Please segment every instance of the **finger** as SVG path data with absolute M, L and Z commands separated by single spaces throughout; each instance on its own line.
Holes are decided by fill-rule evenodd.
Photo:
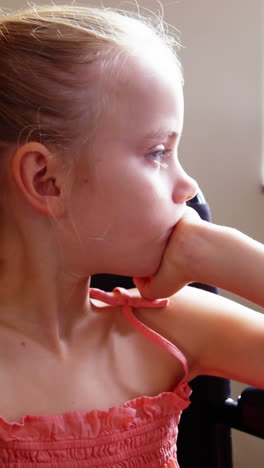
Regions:
M 133 278 L 133 281 L 142 296 L 147 299 L 153 299 L 169 297 L 180 289 L 183 285 L 178 284 L 175 276 L 175 272 L 168 265 L 166 266 L 163 264 L 157 274 L 152 277 L 144 278 Z

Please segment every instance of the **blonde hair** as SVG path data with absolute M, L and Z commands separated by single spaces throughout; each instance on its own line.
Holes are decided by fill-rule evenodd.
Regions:
M 150 22 L 116 10 L 62 5 L 63 6 L 40 6 L 0 16 L 0 151 L 10 144 L 16 144 L 31 140 L 54 145 L 64 149 L 71 148 L 74 142 L 87 141 L 104 105 L 107 101 L 107 92 L 102 86 L 104 76 L 112 74 L 113 80 L 119 70 L 118 65 L 122 53 L 148 47 L 156 52 L 158 47 L 161 54 L 167 53 L 175 61 L 180 72 L 180 66 L 175 51 L 178 45 L 175 38 L 167 34 L 162 21 L 158 21 L 152 26 Z

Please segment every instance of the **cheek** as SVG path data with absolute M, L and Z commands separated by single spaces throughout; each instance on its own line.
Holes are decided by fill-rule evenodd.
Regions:
M 97 163 L 94 169 L 92 178 L 84 182 L 84 176 L 78 190 L 79 196 L 77 197 L 72 210 L 82 230 L 89 231 L 91 235 L 105 236 L 112 241 L 116 235 L 119 239 L 124 236 L 132 241 L 133 239 L 144 236 L 150 240 L 161 236 L 170 221 L 171 206 L 168 187 L 165 174 L 162 179 L 158 171 L 148 167 L 142 167 L 138 160 L 134 159 L 125 165 L 111 163 L 107 164 Z
M 170 221 L 172 208 L 172 204 L 166 186 L 165 189 L 159 181 L 152 183 L 145 179 L 141 184 L 140 181 L 135 181 L 135 184 L 128 183 L 116 192 L 114 207 L 110 209 L 116 212 L 115 218 L 119 220 L 120 224 L 127 223 L 131 232 L 135 233 L 145 231 L 149 234 L 149 231 L 153 230 L 153 238 L 160 234 Z

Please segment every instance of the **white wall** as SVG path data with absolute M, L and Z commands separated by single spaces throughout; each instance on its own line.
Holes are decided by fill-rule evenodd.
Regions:
M 186 121 L 181 148 L 181 160 L 186 169 L 197 179 L 211 205 L 214 222 L 233 226 L 264 242 L 264 227 L 263 212 L 264 196 L 260 188 L 261 128 L 261 0 L 163 0 L 166 20 L 182 31 L 181 40 L 185 47 L 181 54 L 185 72 Z M 235 459 L 235 468 L 261 468 L 264 464 L 264 441 L 235 433 L 234 455 Z M 25 6 L 23 0 L 2 0 L 1 7 L 10 9 Z M 140 5 L 158 11 L 158 1 L 141 0 Z M 104 5 L 128 8 L 128 2 L 105 0 Z M 241 386 L 235 383 L 233 393 L 239 393 Z M 89 4 L 84 0 L 78 3 Z M 93 4 L 102 2 L 93 0 Z
M 264 195 L 261 191 L 260 182 L 261 146 L 261 105 L 262 91 L 261 62 L 262 58 L 261 39 L 261 0 L 255 0 L 213 0 L 182 0 L 167 9 L 167 18 L 182 31 L 182 42 L 186 47 L 181 53 L 185 71 L 185 127 L 181 150 L 182 162 L 197 179 L 211 205 L 214 221 L 221 224 L 231 225 L 264 242 Z M 264 464 L 264 441 L 233 431 L 235 468 L 261 468 Z M 239 394 L 243 386 L 234 382 L 233 387 L 234 396 Z

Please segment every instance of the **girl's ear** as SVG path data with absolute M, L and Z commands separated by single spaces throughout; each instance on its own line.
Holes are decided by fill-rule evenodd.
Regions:
M 29 142 L 18 148 L 12 158 L 12 171 L 13 177 L 17 186 L 26 198 L 29 203 L 38 211 L 48 216 L 58 217 L 62 217 L 65 211 L 63 192 L 63 174 L 62 165 L 59 165 L 58 158 L 43 145 L 37 142 Z

